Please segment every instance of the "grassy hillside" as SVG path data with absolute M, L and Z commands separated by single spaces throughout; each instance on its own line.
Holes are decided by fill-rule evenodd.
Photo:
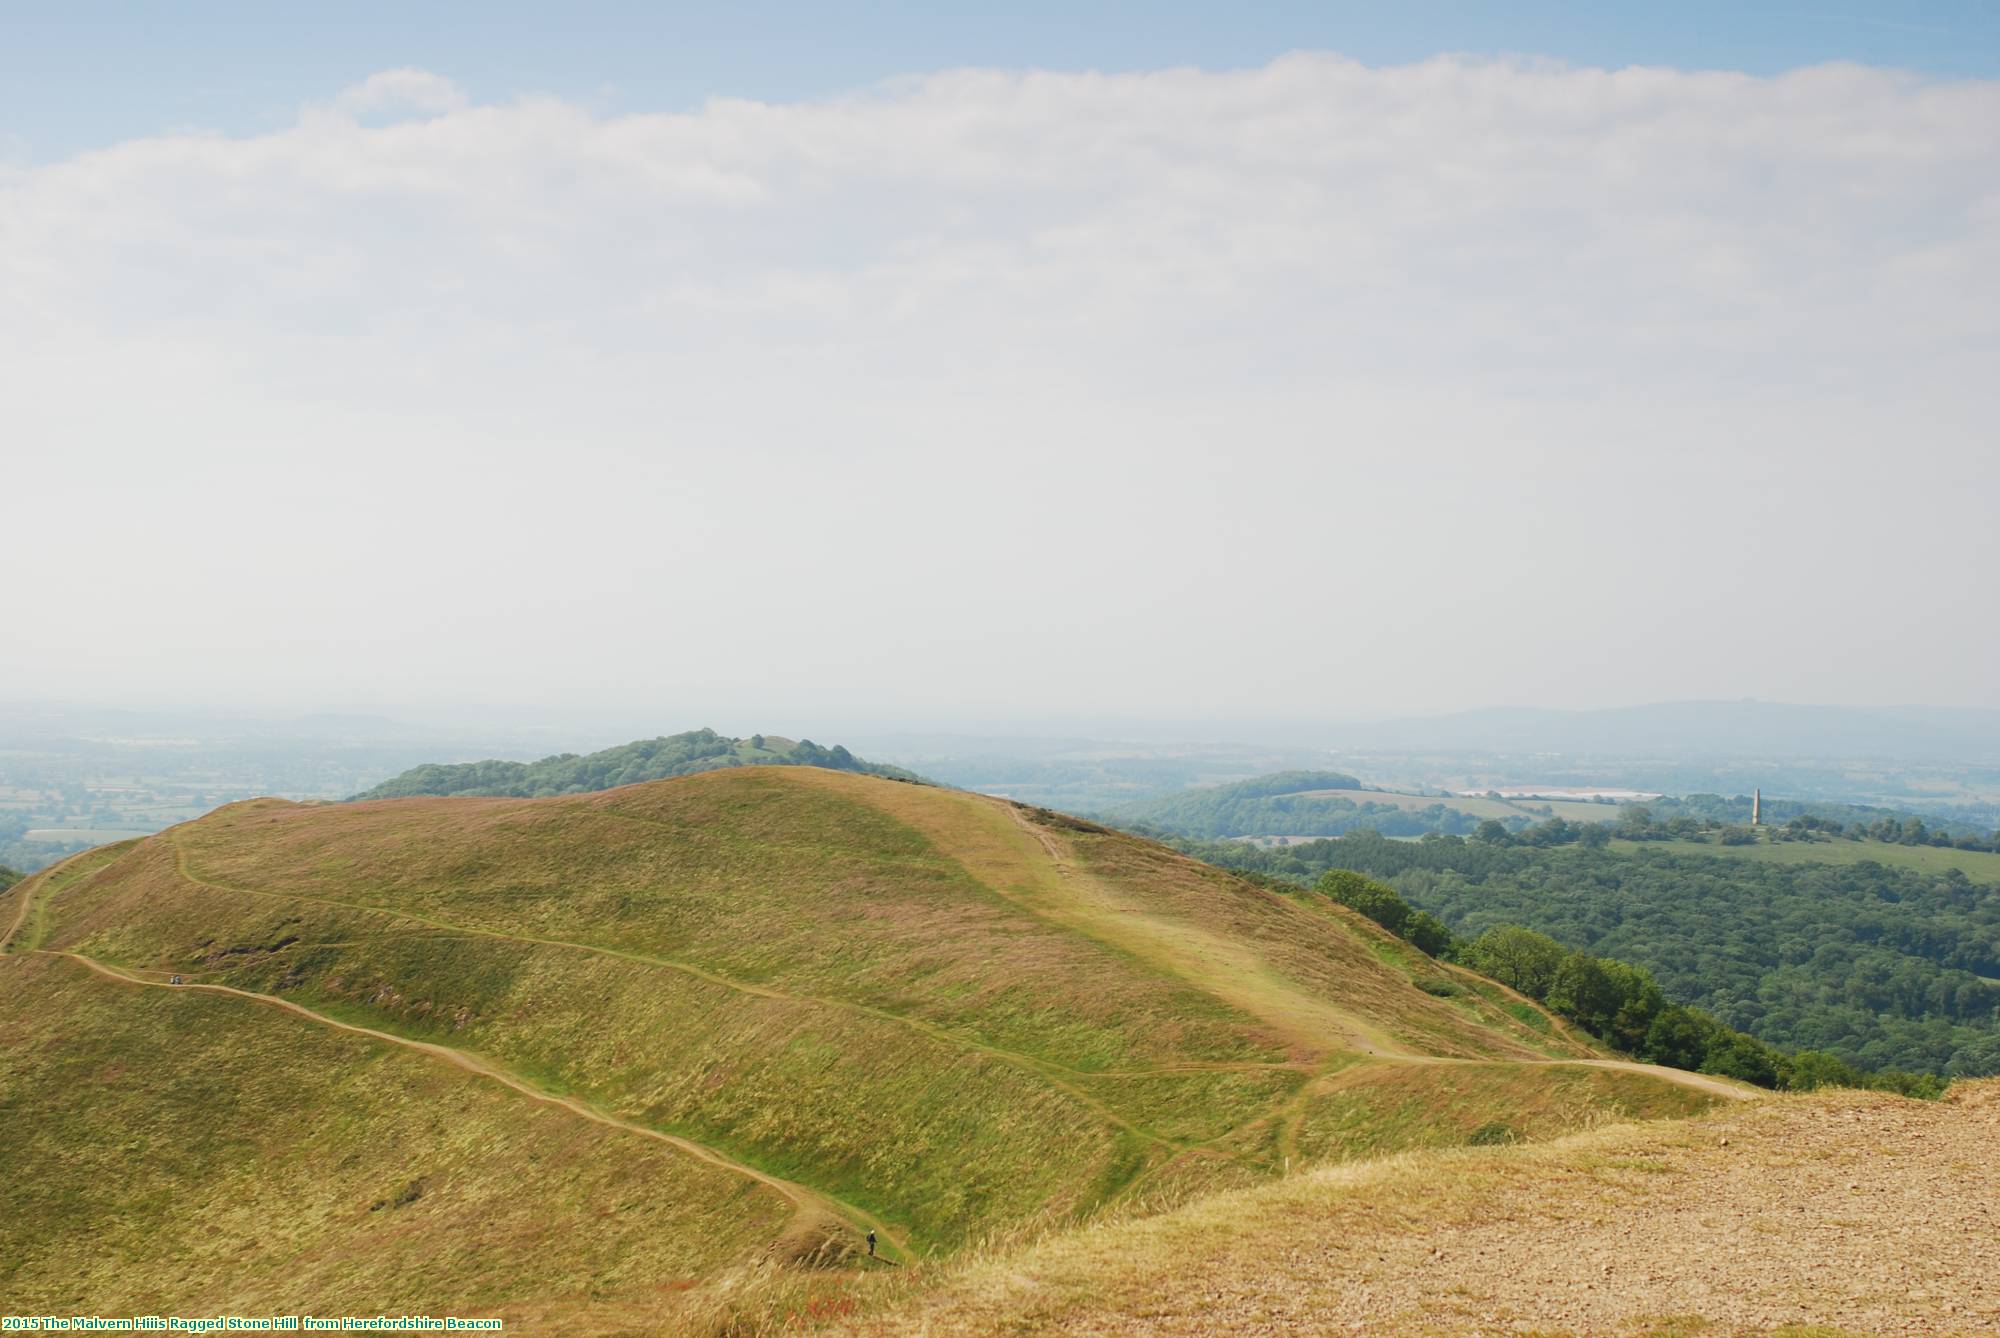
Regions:
M 558 754 L 529 764 L 494 760 L 457 764 L 426 764 L 410 769 L 357 797 L 364 799 L 462 795 L 529 798 L 592 792 L 730 767 L 766 765 L 801 765 L 909 780 L 917 778 L 902 769 L 857 758 L 844 747 L 823 748 L 809 740 L 797 741 L 759 734 L 743 739 L 724 737 L 706 728 L 675 735 L 638 741 L 586 755 Z
M 1694 1077 L 1615 1065 L 1515 995 L 1435 962 L 1320 897 L 1279 895 L 1159 846 L 981 796 L 805 767 L 728 768 L 605 793 L 538 800 L 459 798 L 311 805 L 259 800 L 43 871 L 0 896 L 6 984 L 0 991 L 9 1108 L 60 1142 L 0 1141 L 0 1255 L 24 1260 L 8 1289 L 32 1308 L 65 1304 L 125 1263 L 170 1299 L 204 1275 L 199 1216 L 183 1230 L 165 1202 L 108 1253 L 99 1208 L 69 1213 L 42 1203 L 50 1145 L 106 1157 L 153 1113 L 192 1108 L 223 1082 L 260 1101 L 349 1102 L 357 1132 L 393 1094 L 349 1091 L 360 1065 L 440 1084 L 519 1123 L 491 1138 L 439 1115 L 411 1126 L 437 1141 L 398 1157 L 356 1145 L 307 1177 L 338 1176 L 326 1202 L 367 1204 L 300 1216 L 280 1243 L 236 1237 L 242 1305 L 264 1305 L 285 1276 L 282 1260 L 371 1250 L 382 1232 L 458 1260 L 451 1285 L 494 1304 L 552 1305 L 572 1274 L 516 1270 L 505 1251 L 482 1252 L 477 1217 L 364 1209 L 451 1152 L 455 1188 L 536 1175 L 534 1120 L 672 1164 L 686 1186 L 629 1223 L 619 1197 L 559 1197 L 539 1231 L 594 1230 L 618 1258 L 636 1232 L 700 1236 L 671 1259 L 595 1283 L 592 1304 L 640 1304 L 668 1274 L 710 1284 L 733 1260 L 844 1250 L 873 1226 L 887 1255 L 908 1260 L 982 1240 L 1256 1182 L 1311 1164 L 1401 1148 L 1547 1136 L 1606 1117 L 1690 1113 L 1719 1095 Z M 159 1183 L 229 1185 L 286 1155 L 272 1116 L 224 1114 Z M 298 1053 L 251 1076 L 230 1064 L 198 1081 L 162 1053 L 272 1055 L 294 1044 Z M 81 1066 L 118 1089 L 114 1108 L 58 1090 Z M 70 1013 L 94 1028 L 86 1061 L 70 1043 Z
M 462 1314 L 530 1314 L 550 1296 L 583 1297 L 593 1289 L 672 1299 L 674 1287 L 756 1257 L 795 1213 L 786 1198 L 751 1180 L 515 1094 L 446 1064 L 222 996 L 113 983 L 69 959 L 32 953 L 0 959 L 0 1127 L 6 1128 L 0 1288 L 9 1309 L 69 1314 L 360 1313 L 436 1308 Z

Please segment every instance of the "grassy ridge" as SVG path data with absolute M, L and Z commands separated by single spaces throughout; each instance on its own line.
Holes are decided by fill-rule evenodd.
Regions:
M 444 799 L 315 806 L 266 801 L 235 805 L 157 837 L 91 856 L 0 896 L 0 924 L 24 895 L 37 895 L 30 945 L 291 999 L 327 1016 L 440 1046 L 875 1214 L 920 1252 L 1272 1176 L 1294 1163 L 1472 1138 L 1471 1104 L 1524 1137 L 1593 1113 L 1674 1114 L 1701 1102 L 1671 1078 L 1551 1066 L 1598 1053 L 1498 986 L 1448 970 L 1324 899 L 1280 895 L 1145 842 L 978 796 L 808 768 L 736 768 L 601 794 L 544 800 Z M 1370 1092 L 1367 1137 L 1328 1134 L 1329 1080 L 1359 1065 L 1379 1074 L 1342 1090 Z M 1428 1083 L 1471 1084 L 1474 1069 L 1499 1075 L 1428 1121 L 1414 1114 Z M 0 1010 L 43 1010 L 31 988 L 0 1001 Z

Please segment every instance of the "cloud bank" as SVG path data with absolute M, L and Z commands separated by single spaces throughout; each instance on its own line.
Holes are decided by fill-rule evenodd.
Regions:
M 16 592 L 0 693 L 240 700 L 620 700 L 687 717 L 832 708 L 1344 716 L 1509 701 L 1558 705 L 1706 695 L 1998 705 L 1995 387 L 2000 337 L 2000 86 L 1827 65 L 1775 78 L 1442 59 L 1392 70 L 1301 54 L 1256 70 L 1106 76 L 954 70 L 809 104 L 716 101 L 686 114 L 604 116 L 548 97 L 477 106 L 440 75 L 399 69 L 303 107 L 292 127 L 252 138 L 173 134 L 0 175 L 0 404 Z

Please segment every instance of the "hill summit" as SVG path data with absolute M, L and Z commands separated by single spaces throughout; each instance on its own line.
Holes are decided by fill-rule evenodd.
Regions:
M 528 1332 L 701 1333 L 705 1306 L 766 1304 L 728 1280 L 747 1269 L 816 1288 L 857 1285 L 874 1271 L 1175 1203 L 1385 1151 L 1537 1141 L 1606 1119 L 1689 1114 L 1740 1092 L 1723 1080 L 1617 1061 L 1517 993 L 1421 953 L 1324 896 L 1261 886 L 1140 839 L 996 798 L 815 767 L 722 765 L 671 780 L 543 799 L 430 797 L 337 804 L 239 802 L 154 836 L 78 855 L 0 894 L 0 1112 L 0 1290 L 22 1309 L 130 1313 L 495 1313 Z
M 910 781 L 919 779 L 911 772 L 855 757 L 843 746 L 823 747 L 809 740 L 793 740 L 760 734 L 735 739 L 704 728 L 625 744 L 585 755 L 562 753 L 528 763 L 492 760 L 455 764 L 423 764 L 402 773 L 355 797 L 362 800 L 427 796 L 463 796 L 537 798 L 594 792 L 723 768 L 760 765 L 801 765 Z

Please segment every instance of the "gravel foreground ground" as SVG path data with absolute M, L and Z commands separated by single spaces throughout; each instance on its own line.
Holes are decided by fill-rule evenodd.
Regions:
M 2000 1334 L 2000 1080 L 1959 1085 L 1946 1101 L 1928 1104 L 1861 1092 L 1774 1098 L 1681 1122 L 1602 1129 L 1543 1146 L 1419 1155 L 1311 1173 L 1275 1186 L 1211 1199 L 1162 1217 L 1061 1236 L 1040 1249 L 972 1265 L 919 1300 L 856 1326 L 856 1332 L 930 1335 L 1021 1332 L 1153 1335 L 1339 1333 L 1745 1334 Z

